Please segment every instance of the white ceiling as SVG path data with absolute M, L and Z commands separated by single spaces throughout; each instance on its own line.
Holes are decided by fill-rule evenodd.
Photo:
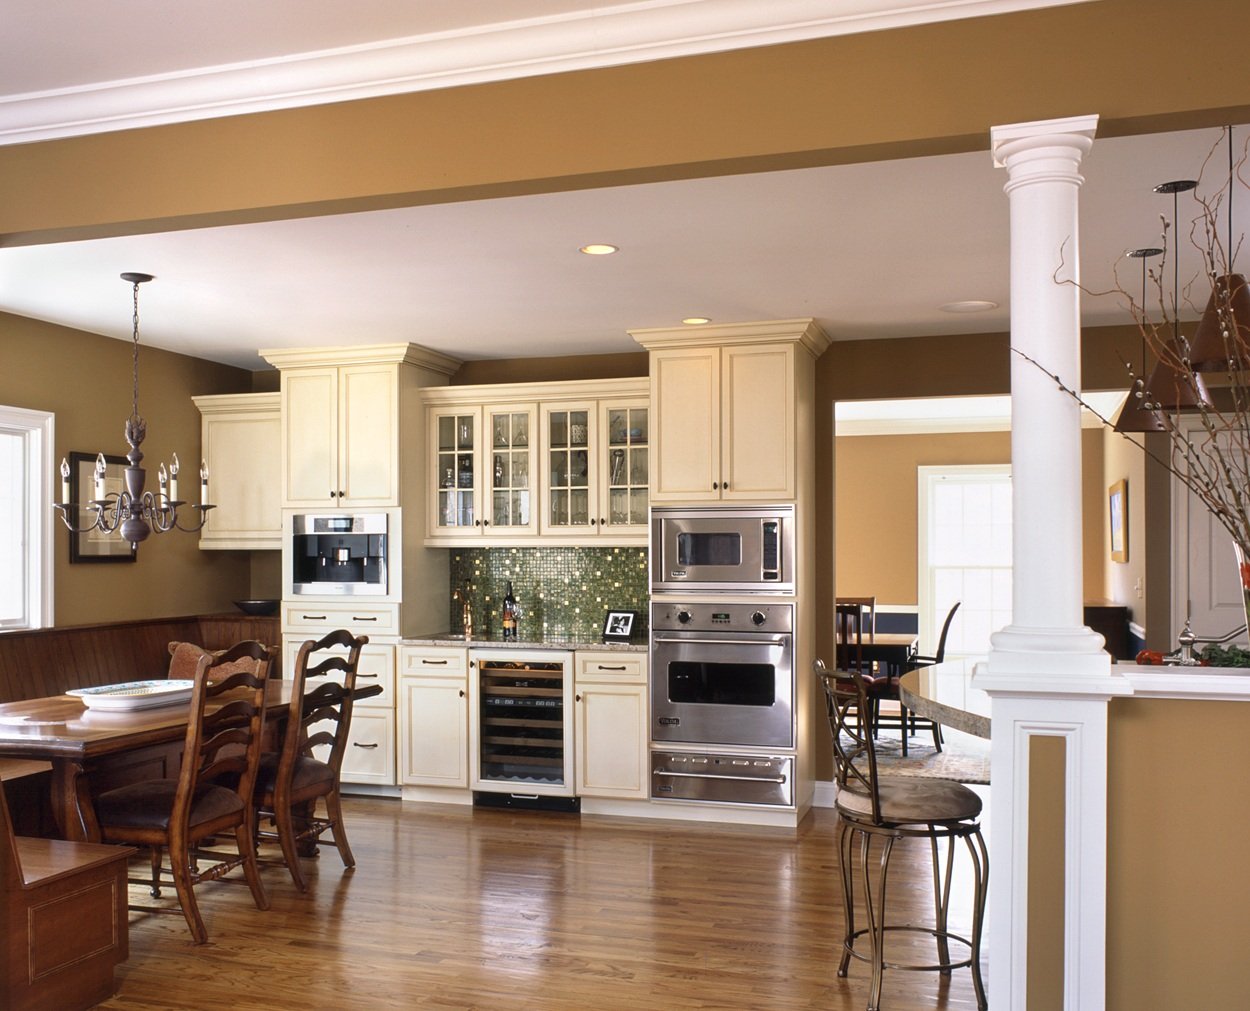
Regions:
M 1008 319 L 1008 223 L 1003 171 L 994 169 L 988 151 L 965 155 L 645 185 L 56 244 L 0 248 L 0 310 L 128 339 L 131 296 L 117 274 L 130 269 L 158 276 L 141 291 L 143 343 L 251 368 L 263 368 L 256 348 L 409 341 L 464 359 L 637 351 L 625 330 L 678 324 L 681 318 L 699 314 L 720 322 L 813 315 L 836 340 L 1006 330 Z M 8 0 L 0 13 L 0 125 L 6 95 L 82 85 L 128 68 L 130 74 L 170 73 L 194 60 L 228 62 L 377 39 L 382 31 L 411 35 L 485 25 L 502 14 L 556 17 L 603 6 L 559 0 L 476 0 L 455 5 L 376 1 L 351 5 L 303 0 L 179 4 L 176 18 L 163 0 L 47 4 L 45 0 Z M 1158 244 L 1160 213 L 1171 213 L 1171 200 L 1150 192 L 1158 181 L 1197 177 L 1221 131 L 1206 131 L 1097 141 L 1083 168 L 1081 260 L 1087 286 L 1100 289 L 1113 284 L 1112 266 L 1125 248 Z M 1089 324 L 1129 322 L 1116 298 L 1084 298 L 1082 315 Z M 938 306 L 963 299 L 988 299 L 1001 307 L 975 316 L 943 313 Z M 622 248 L 614 257 L 587 257 L 576 250 L 587 242 L 610 242 Z M 706 0 L 659 0 L 612 9 L 695 7 Z M 127 59 L 125 39 L 140 33 L 147 59 Z M 1183 280 L 1201 268 L 1196 252 L 1182 249 Z M 1136 264 L 1121 266 L 1121 279 L 1133 291 L 1140 285 Z M 1208 172 L 1209 191 L 1222 182 L 1222 154 Z M 1238 205 L 1237 235 L 1250 223 L 1244 198 Z M 236 31 L 245 8 L 254 32 Z M 211 8 L 217 20 L 198 21 Z

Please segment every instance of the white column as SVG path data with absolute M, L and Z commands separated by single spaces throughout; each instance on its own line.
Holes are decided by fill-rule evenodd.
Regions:
M 1032 737 L 1061 737 L 1065 742 L 1064 1008 L 1068 1011 L 1099 1009 L 1105 1004 L 1106 779 L 1107 699 L 1130 690 L 1112 671 L 1101 637 L 1083 625 L 1080 420 L 1079 405 L 1047 372 L 1079 392 L 1079 287 L 1079 281 L 1078 206 L 1081 161 L 1092 145 L 1097 116 L 994 127 L 990 136 L 996 165 L 1007 168 L 1011 234 L 1011 367 L 1013 499 L 1013 624 L 993 635 L 988 663 L 977 672 L 975 683 L 992 694 L 991 835 L 990 1006 L 1003 1011 L 1024 1011 L 1027 990 L 1029 762 Z
M 1080 407 L 1047 373 L 1056 374 L 1071 389 L 1080 390 L 1078 194 L 1083 178 L 1077 169 L 1092 144 L 1097 116 L 995 127 L 991 135 L 996 164 L 1007 169 L 1011 232 L 1011 367 L 1013 495 L 1013 624 L 992 636 L 990 671 L 1039 673 L 1039 669 L 1062 674 L 1107 672 L 1109 663 L 1101 638 L 1083 625 L 1080 436 Z

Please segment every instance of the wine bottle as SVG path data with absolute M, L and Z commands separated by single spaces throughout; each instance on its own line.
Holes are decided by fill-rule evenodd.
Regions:
M 519 610 L 513 591 L 512 581 L 508 580 L 503 603 L 502 616 L 503 636 L 504 641 L 516 641 L 518 632 L 517 621 Z

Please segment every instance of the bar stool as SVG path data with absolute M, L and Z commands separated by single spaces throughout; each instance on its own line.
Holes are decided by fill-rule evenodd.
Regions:
M 870 962 L 873 972 L 867 1011 L 879 1011 L 885 969 L 936 971 L 948 976 L 954 968 L 970 967 L 979 1011 L 988 1007 L 980 969 L 980 951 L 988 878 L 988 853 L 977 821 L 982 805 L 979 796 L 964 785 L 943 780 L 878 776 L 872 733 L 854 714 L 867 709 L 866 679 L 859 670 L 829 671 L 818 657 L 812 667 L 823 688 L 832 740 L 837 788 L 835 807 L 840 818 L 839 849 L 846 929 L 837 976 L 846 978 L 851 957 Z M 886 923 L 886 888 L 889 860 L 896 840 L 921 837 L 930 841 L 934 882 L 935 922 L 933 926 Z M 973 915 L 971 937 L 956 934 L 947 929 L 956 841 L 964 840 L 973 866 Z M 883 945 L 888 931 L 929 933 L 937 942 L 937 962 L 923 964 L 886 962 Z M 858 839 L 867 927 L 855 929 L 853 858 Z M 870 865 L 870 850 L 874 838 L 882 842 L 875 883 Z M 950 950 L 951 941 L 968 948 L 966 957 L 953 959 Z M 869 952 L 856 951 L 856 941 L 867 936 Z M 939 840 L 947 841 L 945 869 L 940 858 Z

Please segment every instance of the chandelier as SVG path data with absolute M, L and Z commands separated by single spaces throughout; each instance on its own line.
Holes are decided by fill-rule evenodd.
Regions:
M 130 447 L 127 457 L 130 465 L 124 469 L 124 490 L 113 492 L 106 491 L 106 464 L 103 452 L 97 456 L 94 474 L 94 499 L 83 506 L 94 514 L 94 521 L 84 526 L 74 526 L 73 517 L 76 507 L 70 500 L 69 465 L 66 459 L 61 461 L 62 502 L 54 504 L 67 528 L 77 534 L 98 530 L 108 535 L 119 530 L 121 537 L 135 547 L 153 531 L 163 533 L 176 528 L 185 532 L 195 532 L 203 527 L 209 509 L 216 508 L 208 500 L 208 468 L 202 460 L 200 468 L 200 503 L 189 507 L 200 512 L 195 526 L 184 526 L 179 523 L 179 508 L 189 504 L 178 498 L 179 459 L 174 453 L 168 470 L 163 462 L 158 472 L 159 492 L 144 491 L 146 475 L 140 464 L 143 458 L 140 446 L 146 435 L 146 422 L 138 413 L 139 381 L 139 324 L 138 301 L 139 286 L 154 279 L 152 275 L 126 271 L 120 277 L 132 285 L 133 317 L 133 391 L 132 412 L 125 424 L 125 437 Z

